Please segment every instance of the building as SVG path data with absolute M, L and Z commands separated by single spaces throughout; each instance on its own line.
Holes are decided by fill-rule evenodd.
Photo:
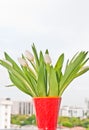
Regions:
M 13 104 L 11 110 L 11 114 L 15 115 L 14 114 L 28 115 L 32 115 L 34 112 L 32 111 L 34 111 L 33 107 L 33 103 L 30 101 L 13 101 Z
M 60 116 L 74 117 L 80 117 L 80 118 L 84 117 L 84 109 L 80 107 L 75 107 L 71 106 L 73 107 L 69 106 L 62 106 L 60 109 Z
M 69 112 L 69 107 L 67 106 L 63 106 L 61 107 L 59 112 L 60 116 L 67 116 L 68 118 L 69 115 L 68 110 Z
M 11 101 L 7 99 L 2 99 L 4 100 L 0 100 L 0 129 L 6 129 L 4 128 L 10 129 L 11 115 L 11 108 L 12 102 Z
M 31 115 L 35 113 L 34 106 L 32 101 L 13 101 L 13 104 L 11 108 L 11 114 L 16 115 L 16 114 L 27 115 Z M 62 106 L 59 111 L 59 115 L 61 116 L 74 117 L 80 117 L 80 118 L 84 117 L 84 110 L 85 112 L 84 108 L 71 106 Z

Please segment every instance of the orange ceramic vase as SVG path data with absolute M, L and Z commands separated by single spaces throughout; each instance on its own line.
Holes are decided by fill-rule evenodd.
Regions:
M 38 127 L 38 130 L 56 130 L 57 128 L 57 123 L 58 115 L 60 107 L 61 99 L 60 97 L 36 97 L 38 98 L 33 98 L 34 102 L 35 109 L 36 115 L 36 119 Z

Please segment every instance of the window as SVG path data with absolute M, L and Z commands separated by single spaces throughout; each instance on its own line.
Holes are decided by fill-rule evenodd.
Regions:
M 9 108 L 8 107 L 8 105 L 5 105 L 5 109 Z
M 7 122 L 7 119 L 5 119 L 5 122 Z
M 5 116 L 7 116 L 7 114 L 9 113 L 5 112 Z
M 7 128 L 7 125 L 5 125 L 5 128 Z

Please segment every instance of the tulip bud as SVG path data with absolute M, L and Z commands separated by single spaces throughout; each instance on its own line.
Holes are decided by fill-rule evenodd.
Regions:
M 89 69 L 89 66 L 84 66 L 79 70 L 82 71 L 86 69 Z
M 25 59 L 21 58 L 18 58 L 18 63 L 19 61 L 20 65 L 24 66 L 28 66 L 28 65 Z
M 44 59 L 45 63 L 47 64 L 51 64 L 51 62 L 52 62 L 50 57 L 49 54 L 45 54 Z
M 26 58 L 30 61 L 33 61 L 34 59 L 33 54 L 32 56 L 32 52 L 31 54 L 27 49 L 25 52 L 25 54 Z

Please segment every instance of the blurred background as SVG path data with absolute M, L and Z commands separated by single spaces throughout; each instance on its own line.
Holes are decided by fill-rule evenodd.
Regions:
M 1 0 L 0 3 L 0 58 L 4 58 L 4 53 L 5 51 L 13 57 L 16 61 L 17 63 L 17 58 L 21 56 L 21 54 L 25 52 L 25 50 L 33 51 L 31 49 L 32 42 L 36 44 L 35 45 L 38 51 L 38 53 L 41 49 L 44 53 L 47 48 L 49 50 L 51 58 L 52 58 L 52 63 L 55 64 L 57 60 L 59 55 L 64 52 L 65 54 L 65 64 L 67 60 L 67 59 L 71 58 L 76 52 L 81 51 L 88 51 L 89 49 L 89 1 L 87 0 L 33 0 Z M 87 73 L 77 79 L 74 80 L 66 90 L 63 95 L 62 98 L 62 103 L 63 105 L 84 106 L 85 104 L 85 100 L 89 98 L 89 72 L 87 72 Z M 15 87 L 9 88 L 7 88 L 4 86 L 10 84 L 9 76 L 8 75 L 6 69 L 0 66 L 0 98 L 5 98 L 9 97 L 13 100 L 26 100 L 31 99 L 31 98 L 23 93 Z

